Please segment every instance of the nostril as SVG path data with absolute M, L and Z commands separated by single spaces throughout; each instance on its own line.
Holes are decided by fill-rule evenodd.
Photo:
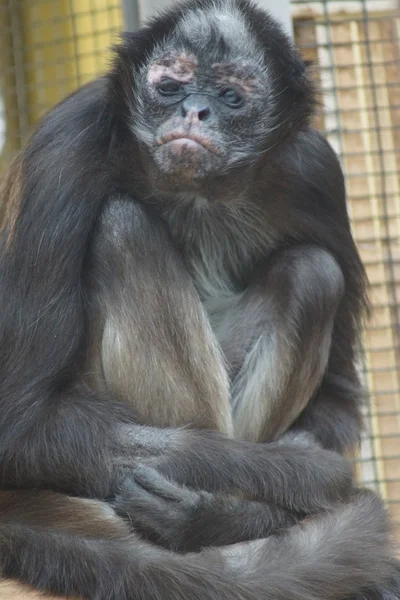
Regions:
M 208 119 L 211 114 L 211 110 L 209 104 L 200 98 L 187 97 L 182 103 L 180 109 L 182 118 L 197 119 L 200 121 L 204 121 Z
M 205 121 L 210 115 L 210 111 L 209 107 L 207 107 L 200 109 L 198 112 L 198 117 L 200 121 Z

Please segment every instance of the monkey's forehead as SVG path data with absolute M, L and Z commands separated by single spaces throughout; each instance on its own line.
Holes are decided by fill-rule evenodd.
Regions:
M 208 4 L 203 7 L 195 7 L 183 14 L 177 22 L 170 34 L 156 50 L 162 50 L 162 45 L 185 49 L 200 63 L 202 58 L 208 62 L 223 63 L 229 59 L 239 64 L 243 62 L 265 68 L 264 59 L 264 51 L 243 14 L 238 9 L 234 2 L 227 0 L 224 4 L 217 1 L 215 5 Z
M 228 0 L 223 4 L 218 2 L 213 6 L 208 5 L 207 8 L 196 7 L 184 14 L 177 24 L 174 33 L 177 38 L 189 40 L 200 49 L 206 48 L 210 49 L 214 45 L 223 44 L 232 52 L 236 51 L 243 55 L 249 51 L 253 54 L 258 43 L 244 15 L 238 9 L 236 5 Z

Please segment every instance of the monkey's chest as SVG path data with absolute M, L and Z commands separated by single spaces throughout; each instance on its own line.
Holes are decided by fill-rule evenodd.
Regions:
M 230 378 L 232 379 L 236 376 L 244 362 L 247 350 L 249 346 L 249 338 L 252 334 L 253 325 L 251 322 L 251 316 L 246 314 L 245 299 L 245 292 L 232 292 L 217 296 L 208 297 L 203 301 L 203 305 L 209 320 L 214 335 L 223 354 Z
M 245 358 L 246 350 L 249 344 L 249 339 L 253 334 L 254 323 L 253 318 L 253 313 L 248 305 L 248 288 L 245 277 L 239 269 L 235 269 L 236 265 L 231 265 L 228 260 L 220 262 L 216 260 L 205 265 L 197 262 L 192 264 L 190 273 L 201 300 L 213 333 L 224 356 L 225 363 L 231 378 L 237 374 Z M 247 274 L 251 268 L 250 263 L 247 267 Z
M 212 242 L 205 243 L 205 239 L 188 257 L 187 264 L 189 273 L 196 288 L 214 334 L 224 355 L 231 376 L 237 371 L 245 357 L 245 351 L 249 344 L 249 338 L 253 337 L 257 318 L 255 307 L 257 299 L 249 293 L 255 268 L 261 259 L 266 259 L 268 253 L 267 244 L 263 249 L 235 243 L 227 236 L 219 240 L 214 237 Z

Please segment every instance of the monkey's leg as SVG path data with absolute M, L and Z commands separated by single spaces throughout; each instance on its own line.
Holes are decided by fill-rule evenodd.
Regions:
M 235 299 L 218 318 L 211 316 L 219 340 L 230 364 L 233 381 L 232 390 L 235 430 L 238 437 L 251 440 L 276 439 L 286 431 L 308 403 L 320 384 L 326 369 L 330 352 L 334 320 L 344 289 L 344 279 L 340 268 L 332 256 L 325 250 L 315 246 L 300 245 L 277 254 L 266 268 L 239 298 Z
M 113 200 L 105 207 L 97 231 L 92 251 L 91 272 L 97 313 L 92 305 L 92 355 L 88 370 L 95 373 L 94 386 L 133 407 L 140 422 L 163 427 L 188 426 L 216 430 L 229 435 L 233 432 L 228 379 L 221 352 L 192 282 L 170 240 L 163 224 L 149 216 L 142 207 L 129 200 Z
M 360 494 L 351 505 L 336 508 L 331 514 L 322 515 L 290 530 L 285 535 L 213 549 L 205 549 L 202 553 L 181 555 L 160 548 L 124 531 L 124 524 L 100 502 L 60 496 L 56 499 L 54 494 L 42 493 L 36 499 L 33 491 L 28 499 L 18 491 L 11 506 L 0 499 L 0 555 L 0 576 L 17 579 L 41 591 L 75 597 L 102 600 L 155 600 L 161 598 L 168 600 L 302 600 L 339 600 L 371 585 L 386 582 L 388 572 L 387 565 L 391 550 L 387 540 L 387 521 L 381 502 L 374 495 Z

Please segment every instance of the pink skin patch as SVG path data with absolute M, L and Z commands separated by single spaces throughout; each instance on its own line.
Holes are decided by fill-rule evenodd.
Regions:
M 178 81 L 182 83 L 188 83 L 193 80 L 196 69 L 197 71 L 198 64 L 195 56 L 184 52 L 178 55 L 168 54 L 163 56 L 153 63 L 148 71 L 147 80 L 150 85 L 154 85 L 160 82 L 164 78 L 170 78 Z
M 235 86 L 240 88 L 249 95 L 253 94 L 257 88 L 258 80 L 254 75 L 249 75 L 244 66 L 233 65 L 229 64 L 216 63 L 211 66 L 218 80 L 218 84 L 225 86 Z

